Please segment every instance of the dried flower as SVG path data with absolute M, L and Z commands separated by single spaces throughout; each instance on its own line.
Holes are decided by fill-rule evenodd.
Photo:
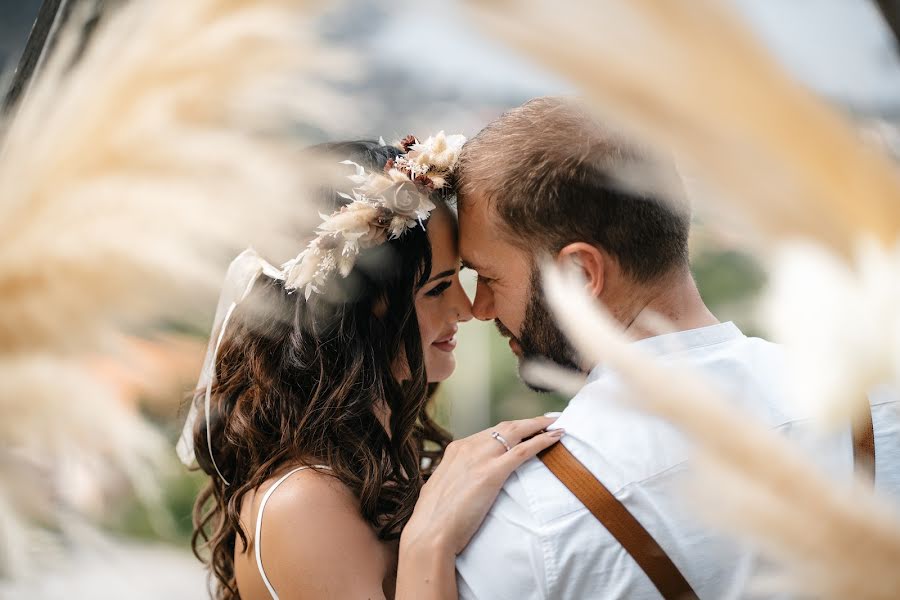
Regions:
M 408 153 L 410 151 L 411 147 L 419 143 L 416 137 L 412 135 L 408 135 L 400 141 L 398 145 L 402 149 L 404 153 Z
M 388 228 L 395 216 L 396 211 L 388 206 L 386 205 L 377 209 L 377 213 L 373 224 L 378 227 L 383 228 Z
M 323 236 L 319 241 L 318 246 L 321 250 L 326 251 L 334 249 L 338 247 L 341 243 L 341 237 L 339 233 L 328 236 Z
M 431 169 L 452 172 L 458 160 L 462 147 L 467 139 L 461 135 L 452 135 L 448 136 L 442 131 L 434 136 L 430 137 L 422 143 L 418 143 L 412 146 L 412 150 L 409 154 L 410 159 L 420 165 L 430 165 Z
M 358 201 L 344 207 L 338 212 L 330 216 L 321 224 L 319 229 L 324 232 L 340 232 L 346 239 L 358 239 L 369 232 L 369 226 L 378 212 L 376 207 L 364 202 Z
M 430 192 L 436 189 L 435 182 L 431 178 L 426 175 L 417 175 L 414 180 L 416 184 Z
M 407 153 L 387 162 L 382 173 L 371 173 L 352 161 L 346 160 L 340 163 L 354 167 L 354 173 L 348 177 L 355 185 L 350 195 L 339 191 L 338 195 L 350 202 L 331 215 L 322 215 L 323 222 L 318 228 L 319 236 L 296 258 L 282 266 L 286 281 L 285 288 L 291 290 L 304 287 L 307 299 L 314 292 L 319 292 L 327 277 L 336 270 L 345 278 L 351 271 L 361 248 L 369 248 L 384 242 L 389 237 L 395 239 L 427 218 L 435 206 L 427 194 L 445 185 L 449 174 L 453 169 L 465 138 L 460 135 L 446 136 L 441 132 L 436 136 L 428 138 L 425 144 L 419 144 L 415 136 L 407 136 L 399 144 Z

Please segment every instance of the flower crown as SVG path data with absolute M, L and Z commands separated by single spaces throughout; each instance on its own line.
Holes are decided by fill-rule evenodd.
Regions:
M 413 136 L 408 136 L 396 144 L 404 153 L 387 162 L 382 173 L 369 172 L 354 162 L 346 160 L 340 163 L 355 167 L 355 173 L 347 177 L 355 184 L 350 194 L 339 192 L 339 196 L 351 202 L 330 215 L 320 215 L 324 221 L 318 226 L 316 236 L 298 256 L 281 266 L 285 278 L 284 288 L 289 291 L 304 288 L 307 300 L 313 292 L 321 294 L 328 278 L 336 272 L 346 278 L 351 271 L 361 250 L 379 245 L 390 239 L 399 238 L 405 231 L 418 225 L 424 227 L 424 221 L 435 207 L 428 194 L 447 186 L 466 138 L 461 135 L 446 136 L 442 131 L 421 143 Z

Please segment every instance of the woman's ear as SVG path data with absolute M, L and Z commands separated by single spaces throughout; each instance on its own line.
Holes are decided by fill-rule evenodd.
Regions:
M 586 290 L 593 297 L 599 297 L 603 290 L 607 275 L 607 268 L 606 255 L 598 248 L 590 244 L 582 242 L 574 242 L 563 247 L 556 256 L 557 263 L 564 267 L 575 266 L 581 273 L 585 280 Z

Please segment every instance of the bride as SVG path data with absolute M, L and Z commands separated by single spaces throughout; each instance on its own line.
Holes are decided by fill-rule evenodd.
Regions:
M 349 142 L 323 145 L 316 150 L 345 162 L 353 185 L 325 193 L 325 218 L 312 241 L 297 258 L 276 269 L 248 250 L 232 263 L 221 300 L 208 356 L 179 449 L 182 459 L 203 469 L 211 478 L 195 504 L 194 551 L 211 569 L 218 599 L 321 598 L 457 598 L 454 559 L 475 532 L 506 478 L 517 466 L 558 440 L 562 431 L 542 432 L 553 420 L 543 417 L 506 423 L 454 443 L 425 410 L 434 387 L 453 373 L 457 325 L 472 318 L 470 303 L 460 284 L 455 215 L 447 206 L 456 158 L 464 137 L 440 134 L 420 143 L 410 135 L 395 147 L 372 142 Z

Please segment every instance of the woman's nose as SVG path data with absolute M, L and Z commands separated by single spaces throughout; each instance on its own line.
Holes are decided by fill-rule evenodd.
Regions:
M 455 299 L 457 315 L 456 322 L 465 322 L 473 319 L 472 304 L 462 286 L 458 282 L 455 286 L 457 290 L 456 299 Z
M 476 290 L 474 302 L 471 306 L 471 311 L 475 318 L 484 321 L 492 320 L 496 318 L 494 311 L 492 295 L 490 291 L 486 285 L 479 281 L 476 285 Z

